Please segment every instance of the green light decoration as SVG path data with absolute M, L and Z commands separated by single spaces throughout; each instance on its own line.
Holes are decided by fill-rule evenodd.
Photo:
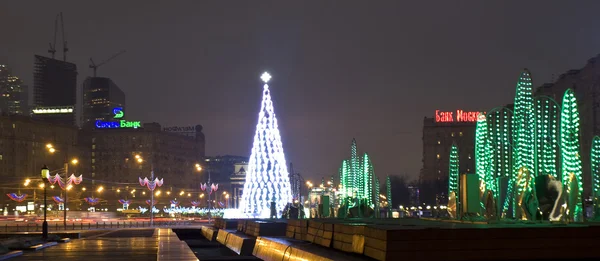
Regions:
M 591 170 L 592 178 L 591 176 L 592 184 L 592 196 L 594 207 L 594 219 L 600 219 L 600 163 L 600 137 L 595 135 L 592 141 L 591 154 Z
M 374 189 L 374 199 L 375 213 L 376 217 L 379 217 L 380 197 L 379 198 L 380 192 L 380 186 L 381 186 L 379 178 L 376 175 L 374 178 L 374 184 L 375 182 Z
M 362 181 L 364 182 L 363 189 L 362 197 L 366 199 L 366 201 L 369 206 L 373 206 L 373 198 L 375 197 L 379 197 L 379 194 L 373 194 L 373 182 L 374 172 L 372 163 L 367 153 L 364 153 L 362 160 L 363 165 L 363 169 L 362 170 L 364 174 L 362 175 L 363 177 Z
M 363 176 L 359 173 L 361 168 L 360 159 L 357 153 L 357 146 L 356 141 L 357 140 L 353 139 L 351 147 L 351 151 L 350 166 L 351 170 L 350 174 L 352 178 L 352 183 L 348 185 L 352 188 L 353 196 L 355 192 L 356 198 L 363 198 L 364 185 Z
M 388 203 L 388 209 L 389 209 L 393 208 L 392 197 L 391 179 L 390 176 L 387 176 L 386 179 L 386 189 L 387 195 L 386 195 Z M 391 211 L 387 211 L 390 212 L 391 215 Z
M 552 98 L 544 96 L 536 97 L 534 102 L 535 106 L 535 158 L 537 176 L 544 175 L 551 175 L 558 179 L 558 173 L 557 169 L 559 141 L 558 137 L 559 127 L 558 122 L 559 108 L 557 103 Z
M 534 170 L 534 123 L 535 119 L 533 103 L 533 92 L 531 74 L 527 69 L 524 69 L 517 82 L 515 99 L 514 104 L 514 111 L 512 123 L 513 165 L 513 175 L 510 176 L 509 188 L 512 188 L 512 184 L 516 184 L 517 174 L 520 168 L 525 168 L 529 170 Z M 517 206 L 516 202 L 512 202 L 513 210 L 513 216 Z M 526 188 L 518 188 L 520 192 Z M 506 193 L 512 196 L 514 193 Z M 513 196 L 513 200 L 517 199 Z M 508 200 L 505 205 L 510 202 Z M 533 175 L 536 175 L 535 170 Z
M 372 208 L 376 206 L 373 204 L 379 200 L 374 197 L 379 197 L 378 193 L 374 194 L 374 190 L 373 185 L 375 176 L 374 172 L 374 168 L 369 155 L 365 152 L 363 156 L 358 156 L 358 150 L 356 142 L 354 138 L 351 145 L 351 158 L 342 161 L 342 164 L 339 170 L 341 186 L 342 197 L 346 199 L 358 199 L 361 202 Z M 378 189 L 374 189 L 376 193 Z M 355 200 L 351 202 L 356 202 Z
M 448 193 L 449 197 L 453 192 L 455 196 L 458 196 L 459 169 L 459 165 L 458 150 L 457 146 L 453 144 L 450 151 L 449 172 L 449 188 Z
M 579 129 L 580 119 L 576 99 L 573 91 L 569 88 L 565 93 L 563 97 L 560 127 L 561 155 L 561 177 L 564 187 L 569 192 L 570 204 L 569 208 L 574 208 L 574 213 L 569 213 L 570 217 L 575 220 L 579 220 L 583 212 L 582 197 L 583 189 L 582 178 L 582 164 L 580 156 Z M 578 182 L 575 187 L 572 182 Z
M 481 113 L 479 117 L 476 125 L 475 144 L 475 155 L 476 173 L 479 177 L 482 183 L 480 187 L 482 191 L 489 191 L 487 190 L 495 191 L 495 183 L 492 175 L 487 175 L 490 163 L 489 157 L 490 155 L 489 151 L 488 132 L 487 123 L 486 119 L 485 114 Z
M 489 169 L 487 175 L 491 175 L 493 179 L 500 177 L 510 177 L 512 172 L 511 165 L 512 150 L 511 143 L 511 131 L 510 127 L 511 125 L 512 111 L 505 107 L 501 107 L 491 110 L 486 117 L 486 121 L 488 129 L 488 141 L 489 147 L 487 159 L 489 160 Z
M 486 168 L 486 187 L 492 187 L 497 211 L 506 212 L 512 198 L 500 198 L 501 193 L 498 179 L 502 178 L 505 180 L 511 178 L 512 168 L 512 136 L 511 127 L 513 112 L 510 108 L 502 106 L 503 107 L 497 107 L 491 110 L 486 114 L 487 134 L 487 142 L 485 146 L 486 155 L 484 156 L 488 161 Z

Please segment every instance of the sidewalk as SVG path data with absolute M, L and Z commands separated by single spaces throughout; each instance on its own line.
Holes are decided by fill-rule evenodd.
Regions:
M 193 253 L 182 240 L 181 242 L 170 228 L 160 228 L 152 229 L 146 228 L 144 229 L 124 229 L 112 231 L 102 234 L 83 239 L 76 240 L 43 250 L 36 252 L 27 252 L 22 256 L 11 260 L 19 261 L 26 260 L 55 260 L 66 261 L 83 260 L 87 261 L 108 260 L 112 261 L 125 260 L 131 261 L 138 260 L 197 260 Z

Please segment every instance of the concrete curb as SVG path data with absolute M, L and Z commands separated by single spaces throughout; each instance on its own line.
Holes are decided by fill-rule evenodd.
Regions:
M 23 253 L 23 251 L 19 250 L 15 251 L 12 251 L 2 255 L 0 255 L 0 260 L 5 260 L 9 259 L 13 257 L 21 256 Z

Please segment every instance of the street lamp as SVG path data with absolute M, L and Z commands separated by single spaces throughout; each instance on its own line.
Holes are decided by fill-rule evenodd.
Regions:
M 139 181 L 141 186 L 146 186 L 150 191 L 151 195 L 150 208 L 150 223 L 152 227 L 153 225 L 153 220 L 154 198 L 154 193 L 153 193 L 156 187 L 158 187 L 162 186 L 164 180 L 156 178 L 155 180 L 153 166 L 151 163 L 151 178 L 149 181 L 147 178 L 141 179 L 141 177 L 140 176 Z M 136 154 L 135 157 L 138 163 L 142 165 L 143 159 L 140 154 Z M 157 195 L 160 195 L 160 191 L 157 191 Z
M 48 237 L 48 232 L 47 213 L 47 200 L 46 187 L 44 184 L 44 219 L 42 227 L 42 238 L 47 239 Z M 42 182 L 45 182 L 45 179 L 47 179 L 49 175 L 49 169 L 44 165 L 41 170 Z

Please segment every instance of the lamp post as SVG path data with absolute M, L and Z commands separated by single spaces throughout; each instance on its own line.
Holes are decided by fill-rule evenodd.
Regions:
M 147 186 L 147 187 L 150 191 L 151 195 L 150 208 L 150 225 L 153 226 L 153 218 L 154 196 L 154 190 L 158 185 L 158 187 L 162 186 L 163 182 L 163 179 L 159 180 L 158 178 L 155 179 L 154 175 L 153 164 L 151 164 L 151 178 L 149 181 L 146 177 L 143 181 L 140 176 L 140 178 L 139 178 L 141 187 L 142 186 Z M 137 163 L 142 164 L 144 161 L 142 157 L 139 154 L 135 155 L 135 156 Z
M 44 199 L 44 211 L 43 209 L 44 216 L 44 220 L 42 226 L 42 236 L 43 240 L 48 238 L 48 233 L 47 212 L 47 196 L 46 192 L 47 190 L 45 184 L 45 178 L 46 180 L 49 174 L 49 170 L 46 165 L 44 165 L 41 170 L 42 181 L 44 184 L 44 193 L 43 191 Z
M 66 231 L 67 225 L 67 210 L 68 202 L 67 204 L 68 196 L 68 192 L 72 186 L 71 187 L 70 182 L 67 182 L 69 179 L 69 163 L 68 158 L 65 154 L 65 159 L 64 161 L 63 168 L 65 172 L 65 182 L 66 180 L 67 185 L 64 189 L 65 191 L 65 195 L 63 205 L 63 224 Z M 49 143 L 45 145 L 47 150 L 50 154 L 54 154 L 57 150 L 51 143 Z M 75 158 L 70 161 L 71 164 L 76 165 L 78 164 L 78 159 Z M 49 177 L 49 172 L 48 175 Z M 78 184 L 80 183 L 75 183 Z

